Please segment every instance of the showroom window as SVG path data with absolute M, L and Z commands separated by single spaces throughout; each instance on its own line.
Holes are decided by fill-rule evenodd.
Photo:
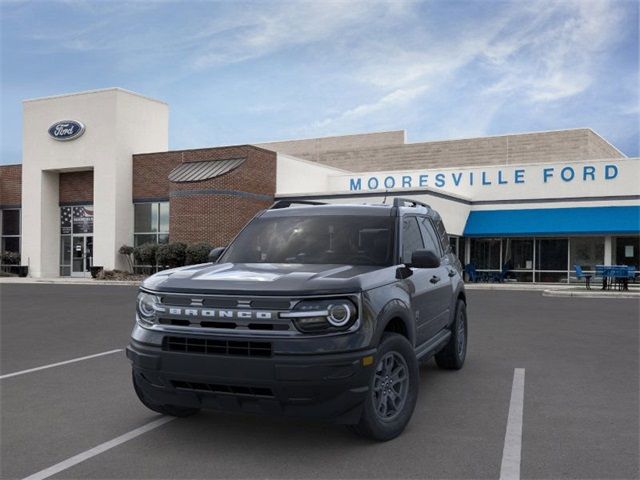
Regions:
M 617 265 L 640 266 L 640 237 L 636 236 L 627 236 L 625 237 L 615 237 L 613 246 L 614 256 L 614 263 Z
M 478 270 L 501 270 L 501 239 L 497 238 L 471 238 L 471 263 L 473 263 Z
M 168 243 L 169 239 L 169 202 L 155 202 L 151 203 L 138 203 L 134 205 L 134 246 L 138 246 L 146 243 L 161 244 Z
M 534 240 L 531 238 L 507 238 L 502 241 L 503 253 L 503 263 L 509 270 L 507 277 L 520 282 L 528 282 L 533 281 L 534 253 Z
M 21 225 L 20 209 L 5 209 L 0 211 L 1 235 L 0 251 L 2 254 L 0 264 L 5 265 L 19 265 Z
M 583 271 L 594 272 L 595 266 L 604 264 L 604 237 L 574 237 L 570 239 L 570 262 L 569 269 L 573 270 L 575 265 L 580 266 Z
M 536 240 L 536 273 L 535 282 L 566 282 L 568 278 L 568 250 L 569 240 L 566 238 L 545 238 Z

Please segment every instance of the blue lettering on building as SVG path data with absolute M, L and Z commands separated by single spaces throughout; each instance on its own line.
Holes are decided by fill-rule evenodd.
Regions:
M 560 175 L 563 181 L 568 182 L 574 179 L 575 173 L 574 169 L 571 167 L 564 167 L 561 171 Z
M 596 171 L 595 167 L 591 166 L 585 166 L 583 170 L 583 181 L 586 181 L 589 176 L 591 180 L 595 180 L 595 171 Z
M 517 184 L 526 184 L 526 168 L 520 168 L 509 170 L 501 168 L 494 170 L 440 172 L 433 174 L 432 183 L 429 183 L 429 173 L 418 173 L 405 175 L 393 174 L 382 176 L 358 177 L 349 177 L 349 191 L 355 191 L 368 190 L 404 188 L 425 187 L 432 185 L 439 188 L 454 187 L 474 186 L 475 174 L 480 175 L 479 182 L 482 186 Z M 548 183 L 582 181 L 611 180 L 616 179 L 620 173 L 619 167 L 615 164 L 605 165 L 585 165 L 577 167 L 573 165 L 543 167 L 541 179 L 544 184 Z
M 395 178 L 391 176 L 387 176 L 384 180 L 384 186 L 389 189 L 395 187 Z
M 610 164 L 605 166 L 605 178 L 606 180 L 610 180 L 616 178 L 618 174 L 618 169 L 616 165 L 612 165 Z
M 525 183 L 524 177 L 525 171 L 524 169 L 516 169 L 514 172 L 514 182 L 517 184 L 521 184 Z
M 360 178 L 356 178 L 358 179 L 351 178 L 349 184 L 349 190 L 352 191 L 357 190 L 361 190 L 362 188 L 362 179 Z

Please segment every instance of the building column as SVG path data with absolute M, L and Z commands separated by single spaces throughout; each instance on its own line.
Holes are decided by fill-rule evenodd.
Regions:
M 604 265 L 614 265 L 613 250 L 613 240 L 611 236 L 604 236 Z
M 22 192 L 21 264 L 29 266 L 29 276 L 38 278 L 45 277 L 55 277 L 59 275 L 59 263 L 60 237 L 59 224 L 60 220 L 59 207 L 59 172 L 51 172 L 42 170 L 24 165 Z
M 465 244 L 464 261 L 465 265 L 469 264 L 470 263 L 471 255 L 471 239 L 472 238 L 468 237 L 465 240 Z

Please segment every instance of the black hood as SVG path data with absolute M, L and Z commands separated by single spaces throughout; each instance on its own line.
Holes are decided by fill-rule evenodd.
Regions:
M 159 272 L 144 281 L 142 287 L 153 291 L 185 293 L 212 293 L 254 295 L 316 295 L 358 292 L 386 284 L 395 280 L 395 267 L 334 265 L 318 264 L 223 263 L 197 265 Z

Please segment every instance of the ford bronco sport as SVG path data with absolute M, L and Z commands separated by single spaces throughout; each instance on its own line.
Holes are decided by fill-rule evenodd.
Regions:
M 390 440 L 402 432 L 412 415 L 419 392 L 418 362 L 434 356 L 439 368 L 460 370 L 465 360 L 467 341 L 466 299 L 459 260 L 451 253 L 448 237 L 438 213 L 418 201 L 396 198 L 393 205 L 335 205 L 280 200 L 251 220 L 226 248 L 213 249 L 208 263 L 159 272 L 145 280 L 138 294 L 136 324 L 126 353 L 133 366 L 133 386 L 142 403 L 154 411 L 173 416 L 190 416 L 202 408 L 320 418 L 350 425 L 355 432 L 378 441 Z

